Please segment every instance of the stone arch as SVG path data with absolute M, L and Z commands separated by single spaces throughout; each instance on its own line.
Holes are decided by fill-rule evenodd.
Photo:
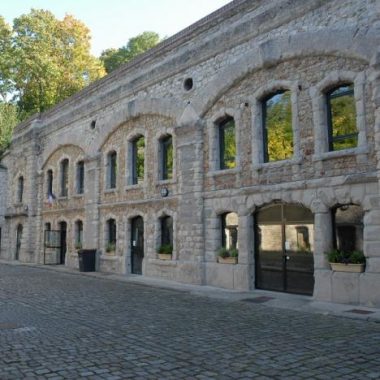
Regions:
M 57 146 L 53 144 L 50 150 L 45 150 L 45 152 L 43 162 L 41 166 L 41 170 L 44 170 L 45 168 L 52 156 L 58 152 L 58 151 L 63 150 L 66 148 L 72 147 L 77 148 L 81 151 L 81 155 L 84 157 L 85 153 L 84 148 L 77 144 L 65 144 Z M 66 158 L 70 159 L 69 155 L 68 155 L 63 152 L 62 157 L 60 157 L 59 161 L 60 161 L 65 158 Z
M 300 33 L 295 35 L 282 37 L 269 40 L 253 47 L 246 55 L 221 71 L 217 78 L 210 82 L 208 86 L 201 91 L 193 103 L 193 107 L 196 113 L 203 117 L 221 96 L 237 83 L 249 74 L 263 68 L 272 66 L 284 61 L 307 56 L 333 56 L 337 55 L 350 58 L 358 59 L 368 63 L 372 60 L 377 63 L 378 59 L 374 59 L 373 46 L 378 46 L 380 43 L 380 37 L 375 29 L 368 30 L 366 34 L 358 33 L 357 28 L 336 29 L 331 28 L 317 31 Z M 330 38 L 333 34 L 334 38 Z

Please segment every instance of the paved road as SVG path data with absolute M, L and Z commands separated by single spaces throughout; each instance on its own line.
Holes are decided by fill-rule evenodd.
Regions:
M 56 272 L 32 267 L 0 265 L 0 379 L 174 379 L 339 379 L 380 379 L 380 323 L 368 322 L 272 308 L 263 305 L 239 301 L 232 302 L 191 295 L 187 293 L 160 289 L 122 282 Z

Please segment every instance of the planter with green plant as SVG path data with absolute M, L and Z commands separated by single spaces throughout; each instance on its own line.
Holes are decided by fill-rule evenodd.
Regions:
M 107 253 L 111 253 L 115 252 L 116 247 L 116 243 L 107 243 L 106 247 L 106 251 Z
M 82 248 L 82 243 L 81 242 L 77 242 L 75 245 L 75 249 L 77 250 L 81 250 Z
M 157 250 L 158 258 L 162 260 L 171 260 L 172 258 L 173 246 L 170 244 L 162 244 Z
M 237 264 L 238 262 L 238 251 L 236 248 L 232 248 L 228 249 L 225 247 L 221 247 L 217 252 L 217 259 L 218 263 L 229 264 Z
M 340 250 L 335 249 L 325 253 L 326 254 L 332 270 L 334 271 L 359 273 L 364 272 L 366 259 L 362 251 L 357 250 L 349 252 L 340 251 Z

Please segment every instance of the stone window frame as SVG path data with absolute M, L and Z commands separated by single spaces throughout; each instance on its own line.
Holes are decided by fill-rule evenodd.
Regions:
M 84 243 L 84 222 L 82 217 L 76 217 L 73 221 L 73 228 L 74 234 L 73 239 L 74 243 L 74 247 L 79 243 L 78 238 L 78 223 L 81 223 L 82 225 L 82 231 L 81 240 L 80 242 L 83 249 Z
M 13 187 L 14 191 L 13 196 L 14 204 L 19 206 L 22 205 L 22 202 L 19 202 L 18 192 L 19 188 L 19 180 L 21 177 L 24 178 L 24 189 L 23 194 L 25 194 L 25 177 L 23 171 L 18 171 L 15 177 L 14 178 Z
M 58 184 L 59 182 L 58 189 L 59 191 L 58 198 L 63 199 L 67 199 L 69 198 L 71 194 L 70 189 L 71 184 L 70 175 L 70 157 L 67 155 L 62 155 L 58 161 L 58 167 L 59 177 Z M 67 193 L 66 195 L 62 195 L 62 188 L 63 190 L 62 183 L 62 174 L 63 176 L 62 169 L 62 163 L 66 160 L 68 161 L 67 174 Z
M 139 128 L 128 134 L 127 139 L 126 148 L 125 146 L 126 155 L 125 184 L 126 190 L 131 189 L 140 188 L 144 186 L 147 182 L 147 172 L 148 174 L 147 165 L 147 132 L 143 129 Z M 144 158 L 144 179 L 142 183 L 133 184 L 133 172 L 131 172 L 132 163 L 133 155 L 133 143 L 138 137 L 143 137 L 145 141 Z
M 86 173 L 86 163 L 84 157 L 80 156 L 75 160 L 74 171 L 74 176 L 75 182 L 74 180 L 75 186 L 75 192 L 74 190 L 75 197 L 83 197 L 85 193 Z M 84 172 L 83 177 L 84 177 L 83 186 L 83 190 L 80 194 L 78 191 L 78 165 L 81 163 L 83 163 L 83 168 Z
M 51 171 L 52 173 L 52 185 L 51 187 L 52 193 L 55 197 L 54 186 L 55 182 L 57 182 L 58 181 L 54 181 L 55 175 L 55 168 L 52 166 L 48 166 L 47 168 L 46 166 L 44 173 L 46 177 L 45 178 L 43 186 L 44 186 L 44 197 L 45 195 L 47 199 L 49 195 L 48 176 L 48 172 Z
M 221 175 L 229 173 L 236 173 L 241 171 L 241 153 L 239 148 L 240 146 L 240 132 L 242 128 L 242 111 L 231 108 L 221 108 L 211 116 L 207 123 L 207 127 L 209 139 L 209 170 L 208 175 L 210 176 Z M 219 133 L 220 123 L 227 118 L 233 118 L 235 125 L 235 143 L 236 147 L 235 166 L 234 168 L 226 169 L 220 169 L 220 154 Z
M 338 70 L 332 72 L 321 81 L 314 86 L 310 88 L 309 92 L 312 100 L 313 119 L 314 129 L 314 142 L 315 152 L 313 156 L 313 161 L 319 161 L 331 158 L 340 157 L 344 157 L 349 155 L 364 154 L 368 154 L 368 147 L 365 114 L 365 102 L 364 98 L 365 86 L 365 73 L 349 71 Z M 356 123 L 358 134 L 358 143 L 357 147 L 334 151 L 329 151 L 328 142 L 327 104 L 326 97 L 326 92 L 335 87 L 348 83 L 352 83 L 354 87 L 354 94 L 356 109 Z
M 249 101 L 252 105 L 251 109 L 252 117 L 251 121 L 252 145 L 252 161 L 254 169 L 259 170 L 265 167 L 275 167 L 282 166 L 286 164 L 300 164 L 302 160 L 300 134 L 299 103 L 300 81 L 276 80 L 259 88 L 249 99 Z M 290 91 L 291 97 L 292 120 L 293 138 L 293 154 L 292 158 L 276 161 L 264 162 L 264 147 L 263 116 L 262 111 L 263 105 L 263 101 L 267 96 L 281 90 Z
M 172 184 L 176 182 L 176 152 L 177 154 L 176 145 L 176 137 L 174 132 L 174 128 L 162 128 L 155 134 L 155 153 L 156 161 L 154 165 L 154 169 L 155 173 L 156 181 L 157 184 Z M 162 169 L 161 150 L 161 141 L 164 137 L 169 135 L 172 137 L 173 153 L 173 174 L 172 179 L 162 179 L 162 173 L 163 167 Z
M 121 222 L 117 216 L 118 215 L 112 213 L 108 213 L 102 217 L 102 234 L 103 232 L 102 241 L 102 246 L 103 250 L 102 254 L 112 256 L 117 255 L 119 243 L 120 239 L 119 238 L 120 232 L 122 227 Z M 106 248 L 108 244 L 108 222 L 110 219 L 114 219 L 116 224 L 116 239 L 114 255 L 106 251 Z
M 272 167 L 281 166 L 285 164 L 298 164 L 302 161 L 301 150 L 300 125 L 298 108 L 300 87 L 300 81 L 276 80 L 259 88 L 249 99 L 252 106 L 251 108 L 252 122 L 251 128 L 252 132 L 252 159 L 253 167 L 258 170 L 264 167 Z M 293 139 L 293 157 L 285 160 L 265 162 L 264 157 L 263 104 L 263 100 L 271 94 L 281 90 L 290 91 L 290 97 L 292 105 L 292 117 Z
M 116 185 L 114 188 L 110 188 L 109 185 L 109 180 L 108 159 L 109 155 L 113 152 L 115 152 L 117 156 L 116 155 L 116 160 L 117 168 L 120 167 L 120 149 L 114 146 L 110 146 L 104 153 L 103 158 L 103 189 L 105 193 L 111 193 L 116 192 L 118 188 L 118 184 L 120 176 L 120 172 L 119 174 L 117 169 L 116 174 Z
M 173 245 L 172 260 L 177 260 L 179 252 L 176 248 L 177 242 L 177 212 L 170 210 L 165 208 L 156 213 L 155 218 L 156 222 L 155 223 L 155 231 L 154 236 L 155 236 L 154 240 L 155 244 L 154 250 L 155 248 L 155 252 L 159 246 L 160 247 L 162 243 L 161 226 L 161 219 L 165 217 L 171 217 L 173 222 Z
M 17 180 L 17 203 L 22 204 L 24 199 L 25 179 L 24 181 L 24 175 L 20 175 Z

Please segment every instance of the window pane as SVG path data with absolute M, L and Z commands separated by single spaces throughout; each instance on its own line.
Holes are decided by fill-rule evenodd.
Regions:
M 356 112 L 353 85 L 348 86 L 342 86 L 332 92 L 328 96 L 329 119 L 330 133 L 330 150 L 340 150 L 349 148 L 353 148 L 357 146 L 357 141 Z
M 133 151 L 132 164 L 133 180 L 133 184 L 137 184 L 143 182 L 144 178 L 144 167 L 145 145 L 145 141 L 144 137 L 140 137 L 133 142 Z
M 236 167 L 236 160 L 235 162 L 236 154 L 235 127 L 235 123 L 233 119 L 229 119 L 229 120 L 223 123 L 219 127 L 219 133 L 220 155 L 220 169 L 230 169 Z
M 18 182 L 18 201 L 20 204 L 23 200 L 24 181 L 23 177 L 19 177 Z
M 168 216 L 166 217 L 161 218 L 161 244 L 164 245 L 173 245 L 173 218 Z
M 292 121 L 291 98 L 290 91 L 282 91 L 273 95 L 266 100 L 263 105 L 264 142 L 264 160 L 265 162 L 282 160 L 291 158 L 293 154 L 293 138 Z
M 165 180 L 172 179 L 173 177 L 173 149 L 172 138 L 173 137 L 169 136 L 161 140 L 162 158 L 162 179 Z
M 83 194 L 84 190 L 84 164 L 83 162 L 79 162 L 77 165 L 77 193 L 79 194 Z
M 52 170 L 48 170 L 47 175 L 47 194 L 48 196 L 53 194 L 53 174 Z
M 363 210 L 360 206 L 354 205 L 344 205 L 334 209 L 335 221 L 335 247 L 340 250 L 346 252 L 350 252 L 354 250 L 363 250 Z
M 238 248 L 238 215 L 232 212 L 222 215 L 222 246 L 228 249 Z
M 110 153 L 109 153 L 107 162 L 108 166 L 108 188 L 112 188 L 110 189 L 116 188 L 117 167 L 117 154 L 116 152 L 112 152 Z
M 116 222 L 114 219 L 110 219 L 108 222 L 108 243 L 111 244 L 115 244 L 116 242 Z
M 61 196 L 67 196 L 68 194 L 68 173 L 69 161 L 66 159 L 62 161 L 61 166 Z

